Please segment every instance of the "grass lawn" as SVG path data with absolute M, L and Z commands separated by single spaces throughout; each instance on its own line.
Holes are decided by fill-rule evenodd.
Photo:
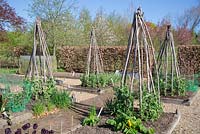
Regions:
M 0 68 L 0 74 L 16 74 L 16 73 L 18 70 L 18 68 Z

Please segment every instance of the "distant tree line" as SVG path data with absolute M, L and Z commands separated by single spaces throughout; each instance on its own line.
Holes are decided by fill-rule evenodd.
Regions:
M 95 28 L 98 45 L 102 46 L 105 45 L 127 45 L 129 33 L 131 25 L 130 19 L 133 16 L 124 16 L 120 15 L 113 11 L 112 13 L 106 14 L 103 8 L 99 8 L 96 13 L 95 17 L 92 17 L 90 12 L 87 8 L 80 9 L 77 7 L 78 3 L 78 0 L 32 0 L 28 10 L 29 16 L 33 18 L 40 17 L 42 21 L 42 26 L 46 37 L 47 43 L 51 49 L 51 53 L 55 56 L 57 48 L 66 45 L 89 45 L 90 41 L 90 32 L 93 26 Z M 0 45 L 2 46 L 0 52 L 0 57 L 8 57 L 13 56 L 13 50 L 19 50 L 15 47 L 27 47 L 27 50 L 31 49 L 33 42 L 33 28 L 34 24 L 27 24 L 23 18 L 17 15 L 14 9 L 4 0 L 0 0 Z M 176 18 L 177 26 L 173 26 L 173 31 L 176 45 L 185 45 L 200 44 L 200 4 L 199 4 L 185 11 L 182 15 Z M 150 22 L 146 22 L 154 44 L 156 49 L 158 49 L 164 37 L 166 29 L 166 25 L 172 23 L 169 19 L 165 18 L 157 24 Z

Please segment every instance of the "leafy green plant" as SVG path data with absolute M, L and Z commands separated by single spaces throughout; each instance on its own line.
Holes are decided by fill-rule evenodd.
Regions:
M 51 111 L 57 107 L 51 102 L 47 102 L 46 106 L 47 110 L 47 111 Z
M 141 120 L 140 119 L 136 119 L 136 117 L 134 116 L 130 116 L 119 110 L 116 112 L 118 112 L 115 118 L 113 119 L 109 119 L 105 122 L 108 124 L 112 126 L 113 126 L 115 131 L 121 131 L 125 134 L 140 134 L 138 133 L 147 134 L 154 134 L 155 132 L 152 128 L 148 129 L 143 125 Z
M 120 87 L 116 87 L 114 88 L 115 94 L 115 96 L 113 100 L 107 102 L 106 104 L 106 108 L 110 111 L 112 111 L 110 112 L 115 115 L 119 112 L 116 112 L 119 110 L 129 115 L 133 115 L 134 114 L 133 111 L 134 110 L 133 105 L 133 99 L 134 101 L 133 95 L 130 91 L 128 87 L 127 86 L 124 86 Z
M 177 95 L 180 96 L 184 96 L 186 92 L 187 84 L 187 80 L 185 78 L 181 77 L 175 77 L 174 75 L 173 82 L 173 89 L 171 89 L 171 85 L 172 81 L 171 76 L 167 76 L 167 83 L 167 85 L 165 80 L 166 78 L 164 76 L 160 76 L 159 81 L 161 93 L 161 95 L 166 96 L 170 95 L 171 96 Z M 157 80 L 156 79 L 155 84 L 157 84 Z
M 50 79 L 46 79 L 48 80 L 44 83 L 42 79 L 34 79 L 31 81 L 33 85 L 32 91 L 33 93 L 33 98 L 36 100 L 40 99 L 43 100 L 43 99 L 47 101 L 49 101 L 51 96 L 56 89 L 55 82 L 52 78 L 48 78 Z
M 43 93 L 42 94 L 45 100 L 49 100 L 50 98 L 53 94 L 56 89 L 55 83 L 56 84 L 54 80 L 51 78 L 47 80 L 45 84 L 46 84 L 45 88 L 43 88 Z
M 92 126 L 95 126 L 100 120 L 99 116 L 98 118 L 96 113 L 96 109 L 94 106 L 90 108 L 89 116 L 84 119 L 82 123 L 84 127 L 86 125 Z
M 53 95 L 51 97 L 51 102 L 56 105 L 56 107 L 63 109 L 63 108 L 67 108 L 71 105 L 72 101 L 72 100 L 68 92 L 64 91 L 56 91 L 58 90 L 54 91 Z
M 175 89 L 177 89 L 177 92 L 176 93 L 180 96 L 184 96 L 186 92 L 186 80 L 184 78 L 180 77 L 177 78 L 177 76 L 174 81 Z
M 90 87 L 94 88 L 101 87 L 105 87 L 113 84 L 119 82 L 120 78 L 120 76 L 112 73 L 103 73 L 99 74 L 90 74 L 89 76 L 86 74 L 82 75 L 80 78 L 83 87 Z
M 45 104 L 40 101 L 36 102 L 33 106 L 32 111 L 33 109 L 33 113 L 35 116 L 39 116 L 42 115 L 45 111 L 46 109 Z
M 149 93 L 146 91 L 143 92 L 142 103 L 142 108 L 140 110 L 141 118 L 144 120 L 152 120 L 152 121 L 159 118 L 161 114 L 163 111 L 162 105 L 161 105 L 159 101 L 158 96 L 157 94 Z
M 33 97 L 36 101 L 37 99 L 38 101 L 40 94 L 42 94 L 42 88 L 43 90 L 42 84 L 42 80 L 40 79 L 34 79 L 31 81 L 33 85 L 32 94 L 33 92 Z

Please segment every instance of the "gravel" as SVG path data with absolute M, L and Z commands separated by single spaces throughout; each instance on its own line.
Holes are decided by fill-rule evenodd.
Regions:
M 181 118 L 180 121 L 176 127 L 172 134 L 200 134 L 200 92 L 198 92 L 197 96 L 192 105 L 190 106 L 179 105 L 173 104 L 164 104 L 164 110 L 167 112 L 172 112 L 176 110 L 177 109 L 179 110 L 181 114 Z

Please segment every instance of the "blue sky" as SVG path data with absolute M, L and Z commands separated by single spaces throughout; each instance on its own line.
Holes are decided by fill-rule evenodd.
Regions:
M 172 22 L 176 16 L 180 15 L 187 9 L 198 4 L 198 0 L 77 0 L 77 4 L 76 6 L 80 9 L 84 7 L 90 10 L 92 17 L 101 6 L 107 14 L 113 11 L 122 15 L 129 15 L 131 14 L 129 10 L 132 4 L 133 6 L 134 11 L 138 6 L 141 6 L 145 14 L 145 19 L 152 22 L 156 23 L 160 21 L 165 17 L 167 16 L 171 16 Z M 28 8 L 28 4 L 30 4 L 32 0 L 7 0 L 10 5 L 14 8 L 18 14 L 19 15 L 25 18 L 28 22 L 32 21 L 29 17 L 27 12 Z

